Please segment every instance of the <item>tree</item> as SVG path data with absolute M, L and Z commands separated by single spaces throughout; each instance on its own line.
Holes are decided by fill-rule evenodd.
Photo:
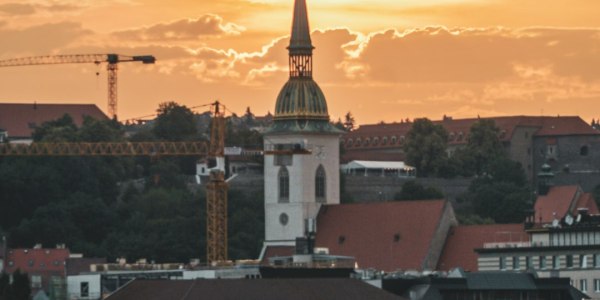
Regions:
M 527 182 L 525 173 L 520 164 L 507 158 L 500 158 L 489 164 L 488 173 L 472 181 L 469 187 L 468 194 L 466 198 L 472 207 L 473 211 L 482 218 L 490 218 L 499 223 L 514 223 L 523 222 L 527 209 L 531 208 L 533 194 Z
M 395 200 L 403 201 L 410 200 L 428 200 L 443 199 L 444 195 L 441 191 L 433 187 L 425 187 L 418 182 L 413 180 L 404 183 L 400 192 L 395 195 Z
M 152 132 L 159 138 L 170 141 L 176 141 L 189 140 L 195 138 L 197 134 L 197 129 L 195 123 L 193 112 L 188 108 L 186 106 L 180 105 L 174 102 L 168 102 L 164 103 L 161 103 L 157 111 L 158 115 Z
M 409 165 L 416 167 L 418 176 L 423 177 L 434 176 L 438 174 L 440 167 L 444 165 L 447 159 L 446 150 L 448 135 L 446 131 L 441 125 L 437 125 L 425 118 L 420 119 L 416 119 L 407 135 L 403 149 L 406 155 L 406 159 Z
M 344 126 L 346 130 L 347 131 L 351 131 L 354 129 L 355 123 L 355 119 L 351 113 L 352 112 L 348 112 L 345 116 L 344 121 Z
M 466 149 L 462 154 L 463 161 L 466 169 L 470 169 L 474 174 L 481 175 L 488 170 L 490 164 L 498 159 L 506 156 L 504 149 L 499 137 L 499 129 L 496 125 L 494 119 L 480 119 L 471 126 Z
M 27 273 L 22 273 L 18 268 L 12 275 L 12 283 L 10 283 L 10 276 L 5 273 L 0 274 L 0 300 L 25 300 L 31 298 L 31 291 L 30 282 Z
M 56 120 L 45 122 L 39 127 L 38 127 L 33 131 L 32 136 L 34 141 L 37 142 L 45 141 L 46 142 L 71 142 L 75 140 L 76 136 L 77 127 L 74 122 L 72 117 L 66 113 L 60 118 Z

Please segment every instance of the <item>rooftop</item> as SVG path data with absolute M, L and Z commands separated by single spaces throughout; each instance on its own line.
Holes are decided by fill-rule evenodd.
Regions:
M 318 227 L 315 246 L 329 248 L 329 253 L 355 257 L 357 263 L 360 268 L 374 268 L 379 270 L 392 271 L 399 269 L 423 269 L 429 254 L 432 242 L 437 231 L 447 205 L 450 205 L 444 200 L 430 200 L 426 201 L 408 201 L 359 204 L 330 205 L 322 206 L 317 219 Z
M 89 116 L 98 119 L 109 119 L 95 104 L 39 104 L 35 103 L 29 104 L 5 103 L 0 103 L 0 128 L 8 131 L 9 137 L 30 138 L 34 128 L 40 126 L 45 122 L 55 120 L 60 118 L 66 114 L 70 115 L 77 126 L 81 126 L 83 123 L 84 116 Z
M 185 280 L 134 280 L 105 299 L 108 300 L 135 299 L 156 300 L 185 299 L 286 299 L 290 300 L 325 299 L 404 299 L 356 279 L 260 279 L 255 280 L 241 279 Z

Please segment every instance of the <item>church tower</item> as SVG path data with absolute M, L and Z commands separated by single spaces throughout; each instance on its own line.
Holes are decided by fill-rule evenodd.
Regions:
M 342 132 L 330 124 L 325 96 L 313 78 L 312 44 L 310 34 L 306 4 L 305 0 L 295 0 L 291 37 L 289 47 L 289 79 L 280 92 L 277 98 L 273 124 L 264 135 L 265 219 L 265 246 L 293 246 L 296 238 L 305 236 L 307 230 L 314 231 L 315 220 L 321 204 L 339 204 L 339 138 Z

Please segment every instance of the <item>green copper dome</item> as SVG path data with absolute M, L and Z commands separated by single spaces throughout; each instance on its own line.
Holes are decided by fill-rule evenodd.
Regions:
M 274 117 L 274 121 L 281 120 L 321 120 L 328 121 L 329 117 L 325 97 L 323 93 L 317 84 L 312 78 L 301 77 L 299 78 L 290 78 L 286 84 L 284 85 L 277 98 Z

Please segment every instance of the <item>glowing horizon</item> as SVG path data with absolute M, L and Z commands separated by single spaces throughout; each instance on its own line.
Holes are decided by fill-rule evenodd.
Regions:
M 583 0 L 555 0 L 542 6 L 535 0 L 448 0 L 406 1 L 378 0 L 370 1 L 344 0 L 308 1 L 309 14 L 315 48 L 315 79 L 326 95 L 332 121 L 351 111 L 359 124 L 423 117 L 439 119 L 444 115 L 463 117 L 505 115 L 579 115 L 587 121 L 599 118 L 600 78 L 600 21 L 595 12 L 600 11 L 600 3 Z M 119 66 L 119 119 L 126 119 L 153 113 L 160 102 L 173 101 L 192 106 L 219 99 L 233 111 L 242 114 L 249 105 L 258 116 L 273 111 L 277 94 L 287 78 L 287 39 L 291 23 L 293 0 L 172 1 L 142 0 L 77 1 L 71 0 L 30 0 L 0 3 L 0 39 L 3 43 L 0 59 L 53 54 L 117 53 L 127 55 L 153 55 L 158 58 L 155 66 L 123 64 Z M 106 112 L 106 70 L 93 64 L 0 68 L 0 101 L 23 103 L 93 103 Z

